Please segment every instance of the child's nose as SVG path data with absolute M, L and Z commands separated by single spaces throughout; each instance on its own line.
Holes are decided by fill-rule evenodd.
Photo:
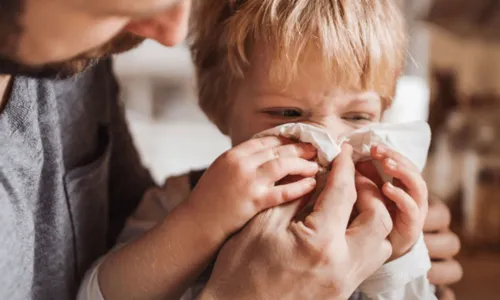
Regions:
M 343 119 L 335 118 L 330 118 L 327 117 L 323 118 L 319 118 L 315 120 L 308 122 L 309 124 L 317 127 L 322 129 L 328 133 L 332 138 L 332 139 L 337 140 L 340 136 L 346 132 L 345 123 L 341 120 Z

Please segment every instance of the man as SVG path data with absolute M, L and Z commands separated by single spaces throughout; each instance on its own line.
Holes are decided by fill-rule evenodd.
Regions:
M 145 190 L 154 184 L 148 172 L 141 166 L 125 122 L 123 112 L 117 98 L 118 88 L 111 71 L 110 54 L 127 50 L 135 46 L 144 38 L 152 38 L 167 46 L 173 46 L 183 40 L 186 34 L 190 0 L 0 0 L 0 106 L 0 231 L 0 271 L 0 299 L 70 299 L 75 297 L 80 282 L 89 266 L 110 248 L 128 215 L 132 212 Z M 426 236 L 433 257 L 446 259 L 458 252 L 458 243 L 454 235 L 446 231 L 448 224 L 447 211 L 439 205 L 429 212 L 428 230 L 446 232 Z M 460 277 L 459 267 L 451 260 L 433 266 L 431 278 L 436 283 L 448 284 Z

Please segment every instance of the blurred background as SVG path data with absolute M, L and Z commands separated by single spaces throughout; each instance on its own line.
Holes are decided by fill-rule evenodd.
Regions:
M 410 51 L 404 77 L 400 80 L 395 103 L 385 117 L 386 122 L 397 122 L 417 120 L 428 120 L 433 130 L 433 142 L 425 174 L 431 193 L 447 202 L 453 212 L 453 230 L 460 234 L 464 246 L 459 258 L 464 268 L 464 279 L 454 287 L 458 300 L 500 299 L 500 105 L 500 0 L 401 0 L 406 14 L 410 31 Z M 116 58 L 115 69 L 122 87 L 122 95 L 131 129 L 145 165 L 149 167 L 157 183 L 162 183 L 167 176 L 205 167 L 230 146 L 228 139 L 221 135 L 197 107 L 194 75 L 187 46 L 167 49 L 153 42 L 147 42 L 139 48 Z

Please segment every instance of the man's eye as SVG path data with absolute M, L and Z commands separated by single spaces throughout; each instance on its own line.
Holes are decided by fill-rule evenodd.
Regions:
M 297 118 L 302 116 L 302 111 L 301 111 L 297 109 L 272 109 L 274 110 L 270 110 L 266 111 L 267 114 L 274 117 L 291 118 Z

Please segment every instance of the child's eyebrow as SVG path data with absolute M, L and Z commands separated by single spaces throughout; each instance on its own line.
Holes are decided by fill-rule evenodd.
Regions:
M 352 97 L 348 102 L 348 106 L 356 106 L 367 105 L 380 106 L 382 103 L 382 99 L 377 95 L 368 95 L 364 94 L 366 95 L 353 95 L 353 99 Z
M 289 92 L 276 90 L 256 90 L 254 95 L 261 96 L 268 96 L 284 98 L 295 101 L 299 102 L 303 102 L 308 99 L 304 98 Z
M 352 103 L 353 102 L 360 102 L 364 103 L 369 102 L 375 102 L 380 103 L 382 99 L 381 98 L 378 94 L 370 92 L 365 93 L 353 95 Z

